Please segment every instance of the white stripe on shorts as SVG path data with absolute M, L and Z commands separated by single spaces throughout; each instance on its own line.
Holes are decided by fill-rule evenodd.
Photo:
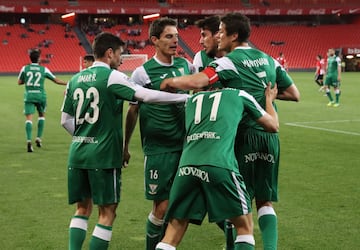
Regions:
M 114 169 L 113 172 L 113 180 L 114 196 L 114 202 L 117 203 L 118 203 L 117 196 L 116 187 L 117 189 L 117 181 L 116 174 L 117 172 L 116 171 L 118 170 Z
M 234 172 L 230 173 L 232 174 L 233 180 L 237 188 L 237 189 L 241 203 L 242 208 L 244 215 L 248 214 L 249 212 L 246 200 L 246 198 L 239 182 L 236 177 L 235 173 Z

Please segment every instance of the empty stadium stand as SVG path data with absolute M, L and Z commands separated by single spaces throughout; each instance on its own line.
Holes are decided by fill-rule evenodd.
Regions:
M 360 42 L 360 24 L 349 24 L 347 25 L 322 25 L 313 27 L 313 26 L 296 25 L 290 26 L 284 25 L 280 25 L 252 27 L 252 33 L 250 39 L 253 44 L 258 48 L 266 52 L 276 58 L 280 52 L 283 52 L 287 59 L 289 68 L 295 69 L 306 68 L 310 68 L 314 67 L 316 54 L 320 54 L 326 57 L 327 48 L 340 48 L 345 46 L 359 44 Z
M 21 24 L 0 26 L 0 33 L 2 38 L 2 42 L 0 45 L 0 52 L 2 57 L 7 59 L 0 65 L 0 72 L 18 73 L 23 65 L 29 63 L 28 50 L 34 48 L 40 48 L 42 64 L 46 66 L 51 70 L 55 72 L 74 72 L 79 70 L 79 65 L 80 57 L 84 55 L 85 51 L 81 45 L 79 45 L 79 41 L 72 31 L 65 32 L 65 27 L 62 25 L 50 24 L 52 25 L 35 24 L 25 27 Z
M 250 39 L 251 44 L 275 57 L 281 52 L 285 54 L 290 69 L 309 69 L 314 67 L 315 57 L 318 53 L 325 56 L 327 49 L 331 47 L 339 48 L 344 47 L 360 47 L 360 7 L 359 0 L 195 0 L 169 0 L 165 1 L 153 0 L 103 0 L 100 5 L 98 0 L 77 0 L 71 1 L 65 0 L 29 1 L 21 0 L 10 3 L 4 0 L 0 0 L 0 43 L 0 52 L 5 58 L 4 63 L 0 63 L 0 73 L 17 73 L 24 64 L 29 63 L 28 50 L 38 46 L 42 51 L 42 63 L 55 72 L 74 72 L 79 71 L 80 57 L 87 53 L 76 35 L 71 29 L 65 33 L 65 27 L 60 24 L 52 24 L 48 26 L 44 24 L 32 24 L 29 28 L 17 23 L 13 25 L 2 21 L 3 16 L 12 14 L 14 8 L 18 19 L 23 14 L 33 8 L 30 6 L 44 6 L 55 7 L 45 11 L 50 19 L 55 15 L 59 18 L 62 13 L 48 14 L 62 6 L 79 7 L 80 11 L 82 6 L 92 6 L 88 9 L 94 13 L 84 15 L 94 18 L 99 12 L 101 17 L 106 17 L 108 13 L 101 13 L 102 8 L 109 8 L 111 13 L 108 15 L 117 18 L 117 23 L 125 23 L 130 13 L 121 18 L 118 13 L 112 13 L 110 8 L 120 10 L 119 6 L 138 7 L 129 9 L 136 12 L 136 18 L 141 19 L 143 8 L 148 8 L 148 12 L 155 10 L 190 8 L 204 9 L 210 8 L 229 11 L 233 8 L 253 9 L 260 8 L 264 16 L 252 16 L 252 20 L 255 20 Z M 109 27 L 101 26 L 101 31 L 108 31 L 118 35 L 123 40 L 128 42 L 128 54 L 147 54 L 149 58 L 154 54 L 154 47 L 148 42 L 148 23 L 140 24 L 136 23 L 132 25 L 123 24 Z M 337 18 L 340 24 L 326 25 L 310 21 L 297 14 L 285 14 L 288 9 L 296 10 L 296 8 L 326 8 L 327 13 L 319 15 Z M 191 49 L 194 53 L 201 49 L 199 42 L 199 29 L 192 24 L 185 27 L 179 27 L 179 36 Z M 280 8 L 286 11 L 279 14 L 265 14 L 264 10 Z M 351 24 L 346 24 L 340 20 L 351 12 L 355 13 L 351 18 Z M 86 31 L 86 37 L 91 44 L 95 36 L 96 32 Z M 190 58 L 191 54 L 185 49 L 179 47 L 178 54 Z M 34 14 L 26 13 L 27 16 L 34 15 L 43 15 L 42 9 L 36 8 L 40 13 Z M 187 15 L 179 14 L 176 18 L 183 18 Z M 265 15 L 271 22 L 263 21 Z M 209 15 L 215 13 L 209 12 L 204 12 Z M 24 9 L 23 4 L 30 7 Z M 344 13 L 340 13 L 344 6 Z M 196 19 L 200 16 L 191 16 Z M 310 15 L 308 10 L 306 18 Z

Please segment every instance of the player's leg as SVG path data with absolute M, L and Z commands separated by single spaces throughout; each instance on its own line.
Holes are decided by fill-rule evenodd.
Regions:
M 99 209 L 99 217 L 98 222 L 95 227 L 93 231 L 89 246 L 89 250 L 104 250 L 108 249 L 111 240 L 112 234 L 112 228 L 116 215 L 116 210 L 120 200 L 121 178 L 121 168 L 116 168 L 114 169 L 106 169 L 88 170 L 90 183 L 91 187 L 91 194 L 94 204 L 98 205 Z
M 117 204 L 112 204 L 110 205 L 100 205 L 99 208 L 99 219 L 93 231 L 90 243 L 89 249 L 92 250 L 104 250 L 108 249 L 110 241 L 111 241 L 112 233 L 112 226 L 115 219 L 116 215 Z
M 262 152 L 267 155 L 266 159 L 262 160 L 259 159 L 256 164 L 255 179 L 255 198 L 258 215 L 258 222 L 263 242 L 264 249 L 277 249 L 278 232 L 277 221 L 277 217 L 271 202 L 276 202 L 278 199 L 278 175 L 280 155 L 280 144 L 278 134 L 272 133 L 259 132 L 258 136 L 263 139 L 264 143 Z
M 168 250 L 174 250 L 180 243 L 187 229 L 190 219 L 192 223 L 200 225 L 206 216 L 206 203 L 202 189 L 199 183 L 199 178 L 191 176 L 190 167 L 185 166 L 180 168 L 177 173 L 172 186 L 166 217 L 166 219 L 169 223 L 166 229 L 165 235 L 159 243 L 157 244 L 155 249 Z
M 165 231 L 166 224 L 164 222 L 164 218 L 168 205 L 169 193 L 174 179 L 181 154 L 180 150 L 179 152 L 172 152 L 161 154 L 145 156 L 144 166 L 145 172 L 145 198 L 153 201 L 153 207 L 148 217 L 146 224 L 146 250 L 154 250 L 156 245 L 161 239 Z
M 322 87 L 322 83 L 320 81 L 320 76 L 321 75 L 317 74 L 315 76 L 315 82 L 318 86 Z M 319 91 L 321 90 L 320 88 Z
M 234 225 L 236 229 L 237 233 L 237 235 L 235 241 L 235 250 L 253 250 L 255 247 L 255 240 L 253 234 L 253 232 L 252 213 L 250 213 L 246 215 L 237 216 L 239 217 L 231 218 L 230 220 Z
M 90 186 L 88 178 L 88 171 L 84 169 L 79 169 L 68 167 L 68 194 L 69 204 L 73 204 L 76 203 L 76 211 L 74 215 L 71 220 L 69 228 L 69 250 L 80 250 L 82 246 L 85 239 L 88 227 L 88 219 L 91 214 L 92 210 L 92 201 L 91 197 Z
M 88 220 L 91 214 L 92 210 L 92 199 L 88 198 L 81 202 L 77 202 L 76 206 L 76 210 L 75 214 L 72 218 L 70 223 L 69 232 L 69 250 L 80 250 L 82 247 L 84 240 L 85 240 L 88 227 Z
M 278 232 L 277 225 L 277 217 L 274 209 L 271 202 L 256 201 L 257 210 L 258 214 L 258 222 L 262 237 L 264 249 L 277 249 Z
M 153 208 L 148 217 L 146 224 L 146 250 L 155 249 L 156 244 L 160 241 L 163 234 L 164 218 L 168 204 L 168 200 L 163 200 L 161 201 L 153 201 Z
M 37 132 L 37 136 L 35 140 L 36 145 L 37 147 L 41 147 L 42 146 L 42 142 L 41 137 L 42 137 L 45 123 L 45 114 L 43 113 L 39 113 L 38 121 L 38 125 L 37 128 L 38 128 Z
M 332 106 L 334 102 L 334 100 L 331 94 L 330 85 L 331 87 L 331 81 L 332 83 L 331 77 L 326 77 L 324 85 L 325 87 L 325 91 L 327 96 L 329 100 L 329 104 L 328 102 L 327 106 Z
M 236 230 L 234 226 L 229 220 L 225 220 L 225 221 L 218 222 L 216 223 L 220 228 L 219 224 L 223 224 L 223 229 L 225 237 L 225 243 L 226 241 L 225 249 L 228 250 L 233 250 L 235 249 L 235 245 L 234 243 L 236 236 Z
M 25 102 L 24 105 L 24 112 L 26 121 L 25 122 L 25 128 L 27 144 L 27 151 L 29 152 L 33 152 L 32 141 L 32 121 L 33 115 L 35 111 L 35 106 L 34 104 L 29 102 Z
M 339 84 L 339 82 L 334 88 L 335 98 L 335 102 L 333 106 L 336 107 L 337 107 L 341 104 L 339 104 L 340 92 L 341 94 L 339 87 L 338 88 Z
M 161 250 L 176 249 L 176 248 L 180 243 L 187 229 L 189 223 L 189 219 L 180 219 L 182 220 L 176 219 L 171 219 L 167 227 L 165 235 L 163 239 L 157 244 L 155 249 L 157 250 Z
M 38 115 L 39 113 L 37 128 L 37 136 L 35 140 L 37 147 L 41 147 L 42 146 L 41 139 L 43 134 L 45 123 L 45 117 L 46 101 L 44 102 L 42 102 L 37 105 Z

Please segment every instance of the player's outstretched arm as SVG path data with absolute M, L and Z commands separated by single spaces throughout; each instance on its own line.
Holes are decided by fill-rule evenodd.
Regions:
M 55 78 L 54 81 L 56 84 L 63 85 L 67 85 L 67 82 L 64 81 L 58 78 Z
M 181 103 L 186 101 L 189 96 L 188 94 L 179 94 L 169 93 L 162 91 L 154 90 L 145 88 L 137 85 L 136 87 L 135 98 L 136 100 L 141 101 L 147 103 L 166 104 Z
M 172 92 L 173 89 L 191 90 L 196 89 L 200 89 L 208 85 L 209 83 L 209 79 L 208 77 L 205 73 L 202 72 L 191 75 L 186 75 L 178 77 L 164 79 L 160 87 L 161 90 Z

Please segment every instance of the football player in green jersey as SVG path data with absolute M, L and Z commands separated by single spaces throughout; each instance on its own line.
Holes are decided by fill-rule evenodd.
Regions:
M 160 241 L 164 223 L 163 219 L 167 208 L 169 193 L 181 154 L 185 131 L 184 118 L 184 105 L 159 105 L 142 103 L 138 104 L 132 103 L 129 108 L 126 121 L 125 137 L 124 156 L 129 157 L 128 148 L 130 136 L 135 126 L 139 113 L 140 131 L 143 150 L 145 158 L 144 162 L 145 172 L 145 198 L 153 202 L 153 206 L 146 223 L 146 250 L 154 250 L 157 243 Z M 178 44 L 178 36 L 177 23 L 174 19 L 168 18 L 161 18 L 154 21 L 149 28 L 149 38 L 155 47 L 155 55 L 149 60 L 133 72 L 131 79 L 137 84 L 150 89 L 159 90 L 162 80 L 166 78 L 191 74 L 195 72 L 193 65 L 185 58 L 176 56 Z M 129 162 L 127 157 L 124 161 Z
M 245 90 L 255 98 L 263 108 L 265 103 L 264 89 L 268 82 L 276 83 L 279 91 L 276 99 L 295 101 L 299 101 L 300 93 L 291 78 L 276 60 L 263 52 L 250 47 L 247 41 L 250 35 L 250 20 L 245 16 L 239 13 L 229 13 L 222 17 L 218 33 L 219 43 L 219 49 L 227 52 L 226 56 L 216 60 L 201 72 L 193 75 L 167 79 L 162 82 L 161 89 L 171 88 L 180 89 L 198 89 L 220 80 L 223 86 Z M 258 215 L 258 221 L 265 249 L 276 249 L 278 236 L 277 225 L 277 218 L 272 203 L 278 200 L 277 190 L 278 184 L 279 151 L 280 147 L 277 133 L 269 134 L 251 119 L 244 118 L 237 136 L 236 151 L 239 166 L 251 199 L 255 199 Z
M 198 73 L 200 72 L 213 61 L 218 58 L 222 57 L 224 55 L 224 51 L 218 50 L 218 40 L 217 35 L 219 28 L 220 20 L 220 16 L 211 16 L 206 18 L 198 20 L 195 24 L 200 30 L 200 38 L 199 42 L 203 49 L 197 52 L 194 57 L 193 63 Z
M 122 100 L 149 102 L 169 104 L 181 102 L 185 102 L 188 94 L 173 94 L 147 89 L 130 82 L 126 75 L 116 70 L 121 62 L 121 54 L 124 43 L 116 36 L 110 33 L 100 33 L 94 40 L 93 49 L 96 60 L 92 66 L 81 71 L 72 77 L 68 84 L 62 110 L 61 124 L 72 136 L 72 142 L 70 146 L 68 164 L 68 186 L 69 204 L 76 204 L 76 210 L 69 227 L 69 250 L 81 249 L 86 235 L 88 224 L 88 219 L 92 211 L 93 204 L 99 205 L 98 222 L 94 228 L 90 242 L 90 249 L 95 250 L 107 249 L 112 236 L 112 227 L 116 214 L 116 209 L 120 200 L 122 156 L 123 148 L 122 123 Z
M 166 218 L 169 222 L 164 239 L 158 244 L 156 249 L 169 250 L 175 250 L 184 235 L 189 223 L 201 224 L 208 212 L 209 222 L 217 222 L 228 219 L 235 225 L 237 233 L 234 249 L 254 249 L 255 243 L 252 224 L 251 201 L 241 176 L 235 154 L 235 138 L 238 126 L 245 113 L 249 115 L 269 132 L 276 132 L 278 128 L 278 118 L 272 103 L 277 93 L 277 87 L 272 88 L 270 83 L 266 89 L 266 113 L 251 95 L 242 90 L 225 88 L 219 90 L 199 92 L 191 97 L 186 104 L 186 138 L 179 166 L 170 194 L 169 206 Z
M 35 141 L 38 148 L 42 146 L 41 136 L 42 138 L 45 122 L 45 114 L 47 102 L 45 87 L 44 86 L 46 77 L 55 83 L 62 85 L 66 85 L 66 82 L 56 78 L 54 74 L 46 67 L 39 64 L 40 54 L 40 50 L 36 49 L 31 50 L 29 56 L 32 63 L 22 67 L 18 77 L 18 85 L 25 85 L 24 102 L 24 113 L 26 118 L 25 127 L 27 143 L 27 152 L 33 152 L 32 141 L 32 119 L 36 109 L 38 113 L 37 134 Z
M 198 72 L 200 72 L 213 61 L 225 55 L 225 51 L 221 50 L 218 50 L 218 39 L 217 34 L 219 30 L 220 21 L 220 17 L 216 15 L 202 19 L 198 20 L 195 24 L 200 30 L 200 39 L 199 41 L 203 49 L 196 53 L 193 60 L 193 64 Z M 227 221 L 217 222 L 217 226 L 224 231 L 226 240 L 226 250 L 234 250 L 234 236 L 235 232 L 233 225 Z M 222 88 L 220 80 L 218 82 L 211 85 L 210 89 Z
M 337 107 L 341 104 L 339 104 L 340 92 L 341 70 L 341 61 L 340 57 L 335 54 L 335 49 L 331 47 L 328 51 L 328 54 L 326 70 L 326 75 L 324 83 L 325 89 L 326 94 L 329 99 L 329 103 L 326 105 L 329 106 Z M 335 102 L 331 94 L 330 88 L 332 87 L 334 88 L 335 98 Z
M 83 59 L 83 68 L 85 69 L 93 65 L 93 64 L 95 60 L 94 55 L 90 54 L 88 54 L 84 56 Z

